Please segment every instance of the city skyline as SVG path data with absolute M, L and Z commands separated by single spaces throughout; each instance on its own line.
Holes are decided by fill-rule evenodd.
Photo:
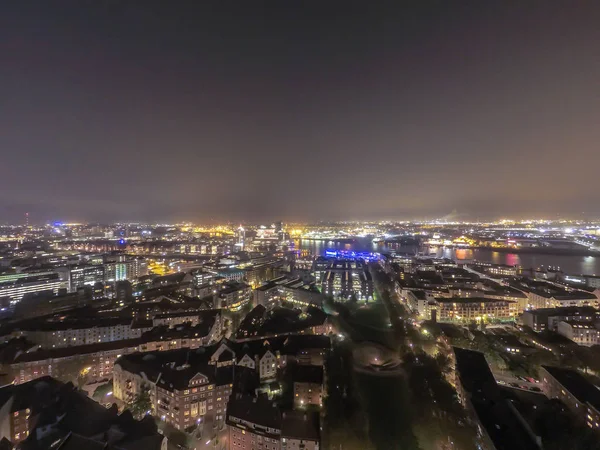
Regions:
M 600 177 L 600 2 L 537 1 L 295 2 L 207 2 L 196 0 L 82 0 L 64 3 L 35 0 L 0 4 L 0 449 L 242 450 L 600 450 Z
M 3 5 L 0 17 L 0 57 L 5 63 L 0 79 L 4 92 L 0 123 L 4 189 L 0 194 L 0 222 L 22 222 L 27 211 L 33 224 L 53 220 L 76 221 L 262 221 L 403 219 L 445 217 L 455 210 L 468 220 L 535 216 L 592 219 L 600 216 L 596 200 L 600 105 L 598 101 L 600 6 L 543 2 L 544 8 L 495 2 L 466 6 L 439 4 L 366 8 L 355 5 L 276 5 L 265 11 L 252 5 L 241 5 L 234 11 L 223 5 L 151 2 L 84 3 L 68 10 L 41 3 L 32 8 L 16 3 Z

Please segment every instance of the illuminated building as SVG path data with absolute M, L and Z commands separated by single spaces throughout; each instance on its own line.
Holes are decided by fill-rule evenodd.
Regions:
M 418 314 L 419 319 L 424 320 L 430 320 L 432 317 L 432 311 L 436 309 L 436 303 L 434 297 L 422 290 L 408 290 L 405 297 L 407 306 L 414 312 Z
M 5 297 L 9 298 L 11 303 L 13 304 L 21 300 L 25 295 L 38 294 L 44 292 L 52 292 L 55 296 L 61 290 L 66 290 L 68 284 L 61 279 L 58 273 L 43 275 L 33 275 L 11 281 L 6 281 L 0 284 L 0 298 Z
M 116 361 L 114 368 L 113 391 L 116 398 L 128 402 L 146 386 L 150 387 L 151 401 L 157 417 L 181 431 L 196 426 L 200 420 L 205 420 L 209 417 L 219 420 L 224 419 L 227 405 L 233 387 L 235 356 L 234 352 L 224 344 L 208 348 L 204 352 L 192 351 L 187 348 L 172 351 L 137 353 L 124 356 Z M 248 369 L 239 369 L 234 373 L 238 373 Z
M 600 288 L 600 277 L 598 276 L 583 275 L 579 276 L 569 275 L 564 276 L 564 281 L 570 283 L 578 285 L 583 285 L 592 288 L 596 289 Z
M 154 327 L 165 326 L 172 328 L 179 325 L 188 324 L 195 326 L 202 323 L 206 325 L 213 324 L 209 328 L 208 335 L 213 336 L 221 334 L 222 324 L 220 309 L 212 309 L 210 310 L 195 310 L 184 312 L 174 312 L 154 315 L 152 321 Z
M 598 298 L 595 294 L 581 290 L 571 289 L 543 280 L 535 280 L 523 278 L 511 283 L 510 286 L 525 293 L 527 297 L 526 301 L 527 303 L 523 309 L 552 308 L 575 306 L 579 307 L 588 306 L 598 307 Z
M 229 441 L 232 448 L 252 450 L 280 450 L 281 434 L 281 413 L 275 404 L 266 399 L 237 394 L 231 398 L 227 406 L 227 416 L 226 421 L 229 433 Z
M 225 308 L 233 311 L 237 311 L 250 302 L 251 296 L 251 288 L 248 284 L 236 282 L 230 282 L 222 285 L 217 294 L 215 308 Z
M 323 296 L 316 287 L 315 283 L 307 283 L 298 278 L 291 278 L 286 276 L 282 276 L 271 280 L 264 284 L 258 287 L 254 291 L 254 301 L 255 305 L 272 306 L 278 304 L 284 301 L 292 304 L 296 307 L 304 309 L 311 305 L 322 307 Z
M 180 326 L 176 329 L 159 326 L 150 331 L 145 333 L 139 338 L 59 348 L 43 349 L 35 351 L 22 353 L 18 355 L 10 366 L 10 372 L 14 375 L 14 383 L 23 383 L 42 376 L 51 375 L 65 380 L 78 377 L 73 372 L 73 367 L 88 368 L 86 376 L 88 382 L 98 382 L 112 377 L 114 363 L 120 356 L 136 352 L 165 351 L 185 348 L 194 349 L 207 345 L 220 339 L 222 329 L 220 316 L 214 312 L 203 315 L 204 321 L 194 326 Z
M 16 281 L 17 280 L 34 276 L 52 275 L 56 271 L 52 270 L 47 270 L 45 271 L 25 272 L 21 272 L 4 274 L 0 274 L 0 285 L 6 282 Z
M 360 260 L 338 259 L 329 259 L 324 266 L 321 260 L 316 260 L 314 272 L 317 280 L 321 279 L 321 292 L 325 295 L 330 295 L 337 298 L 349 298 L 354 295 L 360 300 L 371 300 L 373 297 L 373 283 L 371 275 L 365 263 Z
M 324 376 L 323 367 L 303 365 L 299 365 L 294 367 L 292 376 L 293 380 L 294 404 L 294 409 L 302 409 L 310 405 L 318 407 L 322 407 L 323 390 Z
M 80 266 L 60 267 L 55 270 L 68 280 L 69 286 L 69 292 L 76 292 L 79 287 L 87 286 L 92 286 L 97 282 L 103 282 L 105 278 L 104 267 L 103 265 L 82 265 Z
M 141 337 L 142 333 L 151 329 L 151 324 L 146 326 L 138 327 L 129 318 L 107 318 L 103 319 L 86 320 L 82 319 L 58 322 L 48 322 L 41 320 L 33 321 L 20 328 L 19 336 L 24 336 L 33 342 L 45 348 L 56 348 L 124 340 Z
M 225 267 L 217 270 L 217 275 L 223 278 L 228 281 L 237 281 L 241 282 L 244 278 L 245 273 L 243 269 L 232 267 Z
M 462 322 L 489 321 L 497 320 L 502 321 L 515 320 L 517 313 L 517 302 L 484 298 L 471 297 L 467 298 L 443 298 L 439 297 L 435 299 L 437 304 L 437 317 L 439 321 Z
M 110 282 L 125 280 L 134 280 L 139 277 L 144 276 L 148 274 L 148 265 L 145 260 L 138 258 L 127 259 L 123 258 L 118 261 L 113 262 L 109 262 L 104 265 L 105 277 L 105 281 Z
M 247 395 L 236 394 L 232 396 L 227 406 L 227 425 L 229 433 L 228 438 L 232 449 L 259 450 L 320 450 L 320 435 L 319 414 L 315 412 L 293 411 L 282 411 L 272 402 L 264 398 L 259 398 Z
M 600 331 L 594 322 L 588 321 L 560 321 L 557 326 L 557 332 L 562 335 L 580 345 L 585 346 L 591 346 L 600 344 Z
M 541 308 L 523 311 L 522 318 L 523 324 L 527 326 L 536 332 L 540 332 L 546 330 L 556 331 L 559 322 L 563 321 L 572 322 L 592 322 L 600 319 L 600 311 L 590 306 L 584 307 L 543 308 Z
M 283 230 L 283 225 L 281 222 L 277 222 L 269 227 L 261 226 L 256 230 L 256 234 L 254 238 L 252 243 L 255 249 L 272 249 L 276 248 L 279 244 L 283 242 L 285 238 L 285 234 Z
M 235 244 L 237 249 L 240 250 L 244 250 L 245 246 L 245 229 L 240 225 L 236 230 L 235 234 L 235 238 L 236 242 Z
M 268 342 L 265 343 L 258 341 L 248 343 L 236 355 L 236 365 L 250 368 L 258 371 L 260 380 L 264 382 L 274 380 L 276 377 L 278 368 L 280 368 L 280 351 L 272 350 Z M 261 345 L 258 349 L 256 343 Z
M 214 283 L 217 277 L 214 273 L 205 271 L 206 270 L 199 270 L 194 270 L 191 272 L 193 279 L 194 286 L 201 286 L 206 283 L 210 284 Z
M 14 362 L 10 366 L 11 371 L 14 376 L 13 380 L 15 384 L 25 383 L 44 376 L 53 376 L 62 379 L 74 378 L 78 376 L 77 372 L 73 373 L 73 369 L 86 368 L 86 380 L 91 383 L 103 381 L 112 377 L 114 362 L 122 355 L 139 351 L 140 339 L 111 342 L 52 349 L 45 349 L 32 352 L 24 353 L 16 357 Z
M 490 275 L 494 277 L 513 277 L 518 275 L 518 268 L 512 265 L 498 264 L 493 264 L 477 263 L 475 264 L 464 264 L 468 268 L 479 273 L 486 274 Z

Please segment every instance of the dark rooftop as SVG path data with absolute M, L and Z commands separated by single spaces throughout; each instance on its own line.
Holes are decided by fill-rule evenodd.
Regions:
M 435 300 L 439 303 L 489 303 L 500 302 L 515 303 L 514 301 L 501 299 L 497 299 L 481 297 L 436 297 Z
M 539 450 L 540 448 L 537 444 L 534 437 L 529 433 L 502 394 L 488 365 L 483 353 L 454 347 L 456 358 L 456 368 L 461 384 L 468 395 L 471 404 L 482 426 L 490 438 L 496 450 Z
M 270 428 L 276 430 L 281 430 L 282 422 L 282 418 L 281 413 L 276 404 L 264 398 L 238 394 L 230 398 L 227 407 L 227 424 L 233 426 L 247 427 L 231 419 L 235 418 L 252 423 L 264 428 L 261 432 L 256 428 L 251 432 L 266 435 L 273 438 L 279 439 L 280 435 L 277 433 L 268 433 L 266 428 Z
M 323 384 L 323 367 L 317 366 L 298 365 L 294 367 L 292 376 L 294 382 L 304 383 Z
M 573 370 L 550 366 L 542 366 L 550 375 L 556 379 L 559 383 L 582 403 L 588 403 L 598 411 L 600 411 L 600 390 L 594 385 L 586 379 L 583 375 L 578 372 Z
M 319 412 L 286 411 L 282 413 L 282 437 L 305 440 L 319 441 L 320 435 Z

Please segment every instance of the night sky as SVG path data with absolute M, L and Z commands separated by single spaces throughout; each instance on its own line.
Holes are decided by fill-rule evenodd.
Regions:
M 65 2 L 1 1 L 0 7 L 0 222 L 20 221 L 28 210 L 33 223 L 50 220 L 127 221 L 299 220 L 444 217 L 455 209 L 462 218 L 547 215 L 600 218 L 600 1 L 465 1 L 415 2 L 417 6 L 374 7 L 373 2 L 279 1 L 206 2 L 87 0 Z

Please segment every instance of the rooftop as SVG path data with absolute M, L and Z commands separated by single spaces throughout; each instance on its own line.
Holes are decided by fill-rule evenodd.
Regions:
M 158 434 L 156 425 L 150 417 L 138 421 L 134 420 L 130 412 L 126 411 L 119 416 L 116 406 L 108 409 L 81 393 L 70 383 L 64 384 L 50 377 L 43 377 L 24 384 L 8 386 L 0 389 L 0 402 L 12 401 L 11 412 L 15 412 L 30 409 L 30 419 L 31 432 L 28 438 L 20 444 L 20 448 L 27 450 L 50 448 L 52 443 L 59 441 L 59 448 L 79 448 L 75 444 L 85 443 L 87 448 L 112 448 L 126 450 L 142 449 L 159 450 L 164 437 Z M 45 433 L 40 437 L 35 430 L 40 427 L 46 427 Z
M 593 307 L 589 306 L 583 306 L 579 307 L 575 306 L 568 306 L 570 307 L 548 308 L 541 308 L 532 310 L 528 310 L 523 313 L 539 316 L 545 316 L 549 317 L 554 316 L 567 316 L 576 315 L 595 316 L 600 315 L 600 311 Z
M 499 302 L 508 303 L 515 303 L 514 301 L 501 299 L 497 299 L 482 297 L 436 297 L 435 300 L 439 303 L 495 303 Z
M 583 375 L 576 371 L 552 366 L 542 366 L 550 375 L 556 379 L 559 383 L 582 403 L 588 403 L 600 412 L 600 390 L 594 385 L 586 379 Z
M 280 435 L 278 432 L 270 432 L 266 429 L 276 430 L 280 431 L 282 426 L 282 418 L 281 413 L 276 404 L 262 397 L 255 397 L 237 394 L 231 397 L 227 405 L 227 425 L 235 426 L 246 429 L 247 426 L 238 422 L 234 418 L 254 424 L 260 427 L 252 429 L 251 432 L 268 436 L 274 438 L 279 439 Z
M 470 402 L 482 426 L 486 431 L 496 450 L 540 450 L 533 436 L 529 433 L 501 393 L 493 375 L 483 354 L 479 352 L 454 347 L 456 358 L 456 369 L 463 387 L 469 394 Z
M 527 291 L 545 298 L 553 298 L 557 300 L 597 300 L 596 295 L 582 290 L 567 289 L 556 284 L 545 281 L 526 278 L 522 278 L 512 282 L 511 286 L 515 288 Z
M 293 382 L 303 383 L 322 384 L 323 382 L 323 367 L 319 366 L 298 365 L 294 367 L 293 374 Z
M 306 440 L 319 441 L 320 435 L 319 412 L 286 411 L 282 413 L 282 437 L 295 439 Z

